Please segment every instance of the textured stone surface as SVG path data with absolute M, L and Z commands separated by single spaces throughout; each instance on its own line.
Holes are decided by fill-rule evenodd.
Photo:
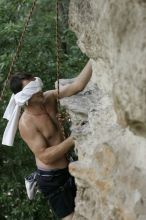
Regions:
M 145 21 L 146 17 L 146 1 L 139 0 L 112 0 L 108 1 L 96 0 L 73 0 L 70 5 L 70 26 L 76 34 L 78 38 L 78 43 L 83 52 L 85 52 L 88 56 L 96 61 L 98 73 L 97 76 L 98 85 L 105 89 L 113 91 L 115 106 L 121 125 L 128 126 L 135 132 L 145 136 L 146 132 L 146 73 L 145 75 L 146 69 L 145 61 L 146 53 L 146 25 Z
M 66 106 L 70 113 L 73 121 L 72 128 L 72 135 L 76 137 L 76 150 L 80 160 L 70 165 L 70 171 L 76 178 L 78 189 L 76 200 L 76 210 L 74 219 L 77 220 L 91 219 L 96 220 L 146 220 L 146 138 L 146 67 L 145 63 L 146 53 L 146 1 L 138 0 L 89 0 L 71 0 L 70 5 L 70 25 L 72 29 L 76 34 L 78 38 L 78 45 L 85 54 L 92 59 L 92 64 L 94 73 L 91 81 L 85 90 L 77 95 L 62 100 L 62 104 Z

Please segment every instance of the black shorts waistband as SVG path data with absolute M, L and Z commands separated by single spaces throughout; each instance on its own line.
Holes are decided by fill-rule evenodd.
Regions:
M 64 174 L 68 172 L 68 167 L 61 169 L 55 169 L 45 170 L 37 169 L 37 173 L 40 175 L 52 176 L 53 174 L 53 176 L 56 175 L 54 176 Z

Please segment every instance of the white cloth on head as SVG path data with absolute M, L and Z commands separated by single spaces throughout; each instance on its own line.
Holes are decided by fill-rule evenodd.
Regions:
M 26 103 L 33 95 L 42 90 L 43 84 L 41 79 L 37 77 L 35 77 L 35 80 L 30 82 L 18 93 L 14 95 L 14 94 L 12 95 L 9 103 L 4 114 L 3 118 L 7 119 L 8 121 L 8 123 L 3 135 L 2 144 L 5 145 L 9 146 L 13 146 L 13 144 L 18 125 L 19 120 L 21 111 L 21 107 L 25 105 Z

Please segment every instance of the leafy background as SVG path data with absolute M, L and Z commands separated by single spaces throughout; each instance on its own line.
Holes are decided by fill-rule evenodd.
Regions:
M 33 155 L 21 139 L 18 133 L 13 147 L 0 146 L 0 219 L 17 220 L 34 220 L 55 219 L 50 210 L 47 203 L 39 192 L 38 192 L 34 201 L 30 201 L 27 199 L 24 182 L 24 177 L 32 172 L 36 169 Z M 56 78 L 56 54 L 55 31 L 56 20 L 55 1 L 49 0 L 38 0 L 37 5 L 27 31 L 21 52 L 13 71 L 13 72 L 22 71 L 41 77 L 44 83 L 44 90 L 53 89 Z M 32 5 L 32 0 L 0 0 L 0 90 L 2 90 L 4 82 L 7 76 L 10 64 L 14 55 L 21 34 L 23 29 L 25 19 Z M 59 18 L 61 54 L 61 78 L 72 78 L 78 74 L 86 63 L 87 59 L 80 51 L 76 43 L 76 36 L 69 30 L 68 21 L 69 0 L 62 0 L 59 4 L 59 8 L 60 18 Z M 6 121 L 2 119 L 2 116 L 11 94 L 7 86 L 3 100 L 0 104 L 0 140 L 1 142 L 3 132 L 6 125 Z

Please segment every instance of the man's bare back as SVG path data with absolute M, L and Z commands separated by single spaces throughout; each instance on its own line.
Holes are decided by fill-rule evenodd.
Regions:
M 37 99 L 36 104 L 37 105 L 33 105 L 33 109 L 32 111 L 32 107 L 27 106 L 24 111 L 19 122 L 19 128 L 20 134 L 23 139 L 27 144 L 32 151 L 34 151 L 34 147 L 36 144 L 36 139 L 37 141 L 37 145 L 39 144 L 38 143 L 45 148 L 47 148 L 55 146 L 59 144 L 63 141 L 63 139 L 58 122 L 56 115 L 57 115 L 57 106 L 56 99 L 54 95 L 53 91 L 50 91 L 46 93 L 39 92 L 39 93 L 35 95 L 35 99 Z M 61 155 L 58 159 L 53 161 L 54 162 L 48 160 L 48 164 L 44 163 L 36 156 L 36 161 L 37 167 L 43 169 L 62 168 L 67 167 L 68 163 L 68 159 L 67 161 L 66 156 L 65 154 Z M 30 136 L 31 138 L 32 141 L 30 141 Z

